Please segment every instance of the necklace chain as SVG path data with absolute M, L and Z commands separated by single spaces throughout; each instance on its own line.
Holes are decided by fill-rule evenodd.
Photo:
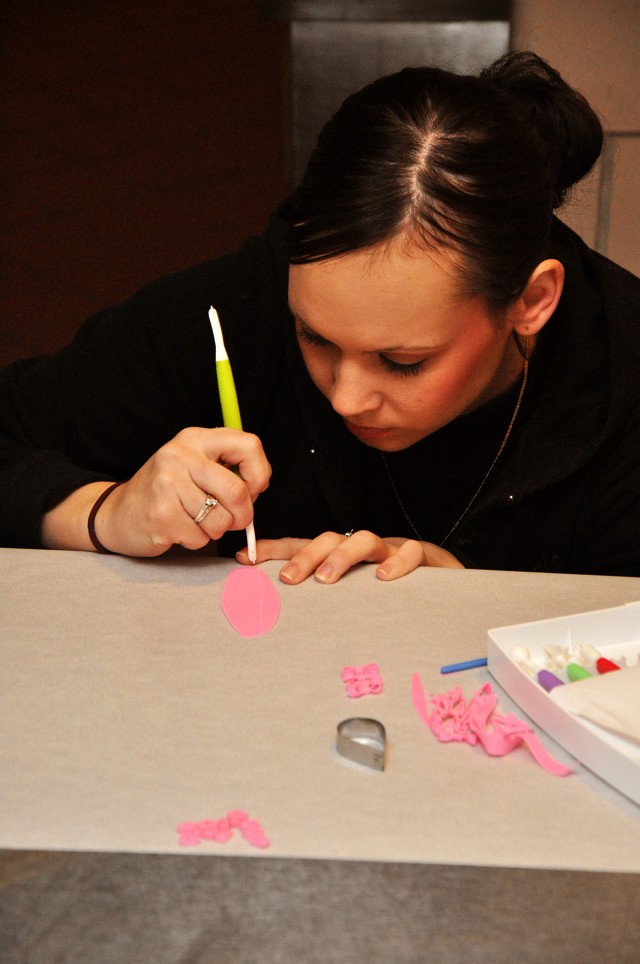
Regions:
M 507 430 L 487 471 L 468 503 L 440 543 L 440 548 L 444 546 L 458 528 L 479 497 L 503 452 L 509 439 L 520 409 L 528 379 L 528 370 L 529 366 L 528 347 L 525 341 L 525 349 L 522 353 L 524 363 L 522 380 L 517 400 Z M 407 511 L 397 489 L 384 453 L 381 451 L 382 460 L 392 489 L 399 506 L 410 527 L 420 542 L 425 541 L 416 528 Z

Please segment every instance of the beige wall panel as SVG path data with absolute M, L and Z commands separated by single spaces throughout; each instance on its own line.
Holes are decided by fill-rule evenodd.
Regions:
M 613 260 L 623 265 L 640 276 L 640 246 L 638 236 L 638 220 L 640 216 L 640 206 L 638 202 L 640 162 L 640 136 L 615 138 L 613 149 L 613 175 L 610 195 L 608 236 L 606 240 L 607 255 Z
M 583 93 L 598 112 L 607 133 L 616 132 L 608 138 L 609 151 L 605 160 L 598 163 L 593 173 L 577 187 L 561 215 L 588 243 L 636 273 L 640 273 L 640 192 L 637 188 L 640 177 L 640 97 L 640 0 L 513 0 L 511 49 L 530 49 L 541 55 L 560 71 L 567 81 Z
M 638 96 L 640 52 L 640 0 L 519 0 L 514 0 L 512 19 L 512 48 L 517 49 L 533 49 L 561 71 L 565 79 L 584 93 L 600 114 L 607 130 L 640 130 L 640 100 Z

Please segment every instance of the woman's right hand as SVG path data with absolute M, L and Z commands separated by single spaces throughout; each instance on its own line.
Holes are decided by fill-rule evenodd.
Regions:
M 228 428 L 209 429 L 193 427 L 183 430 L 154 454 L 130 480 L 115 488 L 99 509 L 95 519 L 95 533 L 100 543 L 110 551 L 133 556 L 158 556 L 176 543 L 192 550 L 202 548 L 211 539 L 219 539 L 226 531 L 243 529 L 253 520 L 253 501 L 268 487 L 271 471 L 260 441 L 255 435 Z M 42 533 L 44 545 L 50 548 L 81 549 L 93 548 L 88 536 L 87 520 L 90 510 L 98 497 L 109 485 L 105 482 L 82 486 L 44 516 Z M 217 503 L 199 524 L 194 519 L 208 496 L 216 497 Z

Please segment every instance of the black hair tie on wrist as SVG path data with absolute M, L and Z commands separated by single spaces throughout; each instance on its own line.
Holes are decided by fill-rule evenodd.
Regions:
M 88 533 L 91 541 L 98 553 L 105 554 L 112 554 L 112 551 L 103 546 L 96 534 L 95 529 L 95 521 L 97 513 L 104 502 L 114 489 L 123 484 L 122 480 L 121 482 L 116 482 L 111 485 L 102 492 L 94 504 L 89 514 L 87 525 L 88 525 Z

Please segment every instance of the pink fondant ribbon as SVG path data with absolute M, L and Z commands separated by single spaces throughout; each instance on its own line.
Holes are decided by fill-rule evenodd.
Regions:
M 511 714 L 504 715 L 496 713 L 497 697 L 490 684 L 486 683 L 466 702 L 459 685 L 447 693 L 425 696 L 419 674 L 414 674 L 412 678 L 412 698 L 415 709 L 425 724 L 441 742 L 457 741 L 475 745 L 479 742 L 487 754 L 494 756 L 503 756 L 523 743 L 527 746 L 535 761 L 549 773 L 559 776 L 565 776 L 573 772 L 554 759 L 543 746 L 531 727 Z
M 280 597 L 273 583 L 265 571 L 255 566 L 234 568 L 226 578 L 221 597 L 221 608 L 233 628 L 243 637 L 250 638 L 268 633 L 274 626 L 278 619 L 280 611 Z

